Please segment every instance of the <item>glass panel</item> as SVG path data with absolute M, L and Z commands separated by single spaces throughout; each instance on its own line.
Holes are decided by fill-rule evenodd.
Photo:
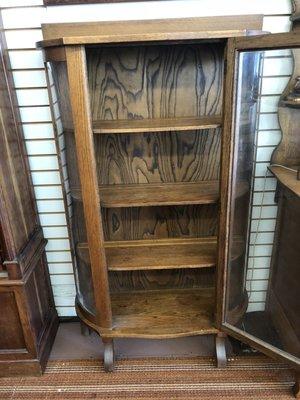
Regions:
M 67 195 L 69 219 L 76 258 L 73 259 L 77 298 L 79 304 L 90 313 L 95 315 L 95 307 L 91 268 L 90 263 L 88 247 L 81 244 L 87 243 L 87 237 L 83 209 L 83 205 L 80 194 L 81 188 L 77 163 L 74 130 L 72 120 L 70 98 L 68 88 L 66 85 L 67 79 L 67 65 L 63 62 L 52 62 L 48 67 L 48 72 L 53 72 L 49 76 L 51 87 L 51 99 L 54 104 L 53 110 L 56 121 L 56 129 L 59 137 L 64 136 L 64 141 L 65 145 L 60 149 L 61 153 L 61 161 L 63 165 L 68 164 L 68 174 L 63 167 L 65 188 Z M 53 74 L 54 87 L 52 84 L 51 78 Z M 55 105 L 57 100 L 60 110 Z M 58 145 L 62 146 L 60 140 Z
M 243 51 L 239 53 L 238 75 L 236 93 L 236 103 L 234 153 L 232 176 L 231 209 L 225 313 L 225 323 L 232 325 L 242 333 L 246 333 L 296 357 L 300 357 L 300 297 L 298 291 L 300 279 L 300 246 L 296 245 L 295 237 L 300 237 L 300 200 L 282 190 L 276 192 L 276 179 L 268 170 L 271 161 L 295 168 L 295 163 L 300 157 L 299 142 L 295 143 L 291 132 L 300 124 L 300 110 L 294 105 L 290 106 L 292 88 L 297 89 L 297 63 L 292 60 L 300 57 L 299 49 L 283 49 L 285 50 Z M 281 127 L 289 145 L 283 150 L 279 147 L 274 151 L 282 136 Z M 277 216 L 277 231 L 274 235 Z M 294 96 L 297 103 L 297 92 Z M 281 210 L 278 216 L 277 209 Z

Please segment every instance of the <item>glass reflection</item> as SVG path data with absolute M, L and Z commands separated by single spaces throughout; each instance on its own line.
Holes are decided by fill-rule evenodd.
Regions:
M 290 132 L 296 129 L 299 137 L 300 111 L 297 106 L 290 107 L 286 102 L 291 100 L 291 82 L 299 82 L 296 78 L 290 80 L 290 76 L 300 74 L 293 60 L 292 50 L 282 50 L 254 51 L 241 52 L 239 56 L 238 76 L 236 92 L 235 145 L 232 179 L 230 232 L 227 271 L 227 286 L 225 322 L 296 357 L 300 357 L 300 297 L 297 290 L 300 280 L 300 247 L 296 242 L 300 232 L 300 198 L 282 188 L 276 192 L 276 180 L 267 169 L 273 152 L 273 162 L 279 160 L 287 166 L 300 159 L 299 140 L 291 146 L 284 158 L 279 148 L 274 151 L 275 147 L 281 140 L 281 133 L 278 124 L 278 112 L 282 128 Z M 277 204 L 280 211 L 277 217 L 277 232 L 274 238 L 274 233 L 277 211 Z M 299 50 L 293 50 L 294 56 L 300 58 Z M 286 137 L 292 137 L 289 132 Z

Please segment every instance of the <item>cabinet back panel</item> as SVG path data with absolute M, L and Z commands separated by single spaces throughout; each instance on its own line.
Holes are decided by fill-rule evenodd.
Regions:
M 142 207 L 120 208 L 107 208 L 102 210 L 104 235 L 106 240 L 132 240 L 185 237 L 216 236 L 217 234 L 218 205 L 191 205 L 189 206 Z M 86 235 L 82 203 L 74 200 L 73 205 L 74 216 L 73 221 L 73 231 L 75 243 L 80 242 L 86 242 Z
M 213 205 L 192 206 L 145 207 L 122 208 L 114 209 L 106 209 L 103 211 L 104 215 L 104 230 L 106 239 L 109 240 L 153 239 L 164 238 L 212 236 L 216 235 L 217 227 L 217 206 Z
M 169 132 L 134 134 L 95 135 L 95 140 L 98 175 L 100 184 L 158 183 L 163 182 L 174 182 L 208 180 L 219 180 L 220 142 L 220 130 L 212 130 L 180 132 Z
M 99 184 L 121 184 L 175 182 L 190 182 L 206 180 L 219 180 L 220 160 L 221 129 L 210 129 L 198 131 L 146 133 L 136 134 L 111 134 L 94 136 L 98 176 Z M 69 176 L 71 187 L 80 187 L 76 158 L 74 137 L 72 133 L 67 133 L 66 138 L 67 159 L 69 167 Z
M 222 106 L 223 62 L 224 43 L 205 44 L 194 44 L 158 46 L 100 47 L 87 48 L 87 62 L 92 114 L 94 120 L 157 118 L 221 114 Z
M 172 289 L 188 289 L 210 287 L 214 287 L 214 269 L 210 268 L 205 269 L 194 269 L 186 270 L 182 269 L 168 270 L 144 271 L 135 271 L 109 272 L 110 289 L 112 292 L 116 292 L 136 290 L 149 290 Z

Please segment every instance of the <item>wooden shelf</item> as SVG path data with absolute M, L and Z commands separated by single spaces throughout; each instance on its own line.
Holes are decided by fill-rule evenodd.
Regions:
M 199 288 L 191 290 L 189 289 L 166 290 L 131 292 L 112 294 L 113 329 L 104 333 L 106 337 L 129 337 L 152 338 L 170 338 L 186 336 L 217 333 L 217 329 L 213 325 L 214 306 L 215 300 L 215 292 L 214 288 Z
M 168 205 L 208 204 L 217 203 L 219 198 L 219 181 L 204 181 L 200 182 L 161 183 L 150 184 L 104 185 L 99 187 L 101 206 L 106 208 L 129 207 L 155 206 Z M 74 187 L 71 191 L 72 197 L 81 201 L 81 190 Z
M 297 179 L 297 172 L 278 166 L 269 166 L 268 168 L 274 175 L 278 180 L 279 182 L 288 188 L 296 195 L 300 198 L 300 180 Z M 296 170 L 300 167 L 296 166 L 298 167 L 291 167 L 291 168 Z
M 215 116 L 191 117 L 149 119 L 114 120 L 99 120 L 93 122 L 93 132 L 97 134 L 122 133 L 160 132 L 167 131 L 184 131 L 217 128 L 221 126 L 222 120 L 222 116 L 219 115 Z
M 189 268 L 199 268 L 214 267 L 216 263 L 216 253 L 217 241 L 216 237 L 204 237 L 200 238 L 191 238 L 148 240 L 122 241 L 105 242 L 106 257 L 108 269 L 112 271 L 147 270 Z M 77 246 L 77 254 L 85 263 L 89 263 L 88 247 L 87 243 L 79 243 Z

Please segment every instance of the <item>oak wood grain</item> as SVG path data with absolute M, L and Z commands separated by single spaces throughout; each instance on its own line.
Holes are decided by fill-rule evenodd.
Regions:
M 103 331 L 104 335 L 110 337 L 129 337 L 152 338 L 166 338 L 216 333 L 217 331 L 213 324 L 214 300 L 214 291 L 211 287 L 206 289 L 186 290 L 170 290 L 112 294 L 113 323 L 114 327 L 112 331 Z
M 175 131 L 184 131 L 217 128 L 221 126 L 221 116 L 216 116 L 193 117 L 169 118 L 143 119 L 117 120 L 99 120 L 93 121 L 93 132 L 98 134 L 113 133 L 129 133 L 152 132 Z
M 211 130 L 180 132 L 151 133 L 124 135 L 96 135 L 95 144 L 97 155 L 97 165 L 99 181 L 99 185 L 120 184 L 128 184 L 188 182 L 215 181 L 219 179 L 220 152 L 221 132 L 217 130 Z
M 87 48 L 87 63 L 92 115 L 93 120 L 159 119 L 179 117 L 204 117 L 220 115 L 222 110 L 223 55 L 224 49 L 224 43 L 204 44 L 200 44 L 161 46 L 99 47 Z
M 168 206 L 152 207 L 137 207 L 115 208 L 102 208 L 104 236 L 106 241 L 132 240 L 188 237 L 211 236 L 216 236 L 218 222 L 217 218 L 218 212 L 218 204 L 211 204 L 207 205 Z M 74 214 L 76 213 L 76 221 L 74 218 L 74 232 L 75 242 L 86 242 L 86 235 L 83 216 L 82 203 L 75 201 L 73 202 Z
M 192 268 L 186 269 L 180 268 L 178 269 L 143 270 L 119 271 L 109 271 L 110 289 L 112 293 L 119 293 L 135 291 L 163 290 L 192 289 L 212 287 L 214 286 L 215 276 L 215 268 Z
M 141 240 L 135 241 L 106 242 L 105 245 L 108 269 L 112 271 L 141 270 L 166 269 L 191 268 L 205 268 L 215 266 L 216 258 L 216 237 L 205 237 L 203 238 L 179 239 Z M 77 246 L 77 254 L 87 263 L 89 262 L 88 256 L 88 247 L 86 243 L 79 243 Z
M 105 255 L 103 244 L 103 234 L 100 207 L 100 202 L 97 181 L 97 175 L 93 139 L 87 82 L 85 50 L 82 46 L 66 47 L 66 54 L 69 84 L 71 96 L 71 103 L 75 132 L 78 166 L 81 182 L 82 193 L 86 227 L 91 261 L 91 269 L 93 278 L 94 294 L 98 320 L 99 325 L 106 328 L 111 328 L 111 309 L 107 271 Z
M 117 43 L 152 41 L 158 41 L 226 38 L 236 36 L 245 36 L 248 30 L 260 30 L 262 27 L 263 15 L 235 15 L 233 16 L 182 18 L 149 20 L 100 22 L 51 24 L 43 24 L 42 27 L 44 41 L 38 42 L 38 46 L 45 47 L 51 46 L 72 44 Z
M 219 181 L 203 181 L 201 182 L 192 182 L 151 184 L 107 185 L 103 185 L 99 187 L 101 202 L 101 206 L 106 208 L 150 206 L 171 205 L 207 204 L 216 203 L 219 197 Z M 71 189 L 72 197 L 81 201 L 82 197 L 81 189 Z

